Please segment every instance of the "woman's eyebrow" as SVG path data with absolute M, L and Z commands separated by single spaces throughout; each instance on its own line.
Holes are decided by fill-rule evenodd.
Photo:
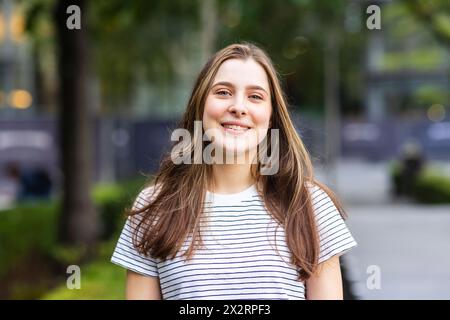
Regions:
M 231 83 L 226 81 L 216 82 L 212 87 L 214 87 L 220 85 L 226 86 L 229 87 L 233 87 L 235 86 Z M 261 90 L 268 94 L 266 90 L 262 87 L 258 85 L 250 85 L 245 88 L 247 89 L 252 89 Z

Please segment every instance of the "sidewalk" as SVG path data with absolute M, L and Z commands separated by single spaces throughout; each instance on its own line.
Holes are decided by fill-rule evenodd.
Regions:
M 347 224 L 358 243 L 358 247 L 349 252 L 346 262 L 349 270 L 349 280 L 354 283 L 353 288 L 354 294 L 361 299 L 450 299 L 450 206 L 438 206 L 434 207 L 406 205 L 381 205 L 372 207 L 352 206 L 348 208 L 349 217 Z M 381 289 L 369 290 L 366 282 L 373 272 L 367 274 L 367 268 L 372 265 L 378 266 L 381 274 Z
M 367 163 L 356 161 L 340 161 L 337 166 L 333 188 L 339 195 L 343 201 L 349 217 L 347 224 L 359 245 L 342 258 L 347 267 L 354 294 L 360 299 L 450 299 L 450 205 L 431 206 L 394 202 L 391 198 L 389 192 L 390 187 L 387 163 Z M 367 273 L 368 266 L 376 266 L 380 270 L 381 288 L 370 290 L 365 282 L 374 272 Z M 326 174 L 319 169 L 317 177 L 327 183 Z

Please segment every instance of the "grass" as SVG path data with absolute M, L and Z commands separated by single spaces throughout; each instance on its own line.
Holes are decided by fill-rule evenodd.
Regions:
M 105 259 L 104 261 L 97 261 L 81 269 L 81 289 L 68 289 L 65 284 L 58 287 L 42 297 L 42 300 L 124 300 L 125 276 L 125 270 L 118 266 L 114 265 Z
M 123 300 L 125 297 L 125 282 L 126 270 L 116 265 L 112 264 L 109 260 L 117 240 L 115 239 L 99 247 L 100 255 L 95 261 L 80 267 L 80 289 L 68 289 L 65 282 L 42 297 L 41 300 Z M 71 276 L 68 273 L 67 277 Z

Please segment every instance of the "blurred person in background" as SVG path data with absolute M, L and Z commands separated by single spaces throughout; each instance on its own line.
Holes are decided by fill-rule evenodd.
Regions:
M 412 140 L 410 140 L 402 146 L 401 153 L 399 159 L 400 163 L 398 176 L 393 176 L 393 179 L 398 179 L 398 181 L 393 181 L 393 185 L 395 186 L 395 194 L 397 197 L 402 196 L 412 197 L 415 189 L 415 185 L 420 175 L 424 169 L 426 164 L 425 156 L 423 152 L 423 148 L 419 142 Z
M 17 202 L 17 203 L 26 201 L 45 200 L 50 199 L 52 191 L 52 180 L 47 170 L 40 166 L 36 166 L 29 168 L 22 168 L 17 162 L 11 162 L 6 165 L 5 169 L 7 180 L 6 182 L 9 186 L 9 195 L 13 201 Z
M 17 202 L 21 188 L 21 172 L 19 164 L 15 162 L 7 162 L 4 166 L 1 179 L 0 180 L 0 208 L 6 208 L 11 206 Z

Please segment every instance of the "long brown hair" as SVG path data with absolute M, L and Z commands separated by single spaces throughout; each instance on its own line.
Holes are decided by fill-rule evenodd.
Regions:
M 268 76 L 272 100 L 271 128 L 279 129 L 279 171 L 272 175 L 261 175 L 258 171 L 252 172 L 257 182 L 258 190 L 270 214 L 285 229 L 286 241 L 291 253 L 291 263 L 298 267 L 300 280 L 304 281 L 317 271 L 319 256 L 319 238 L 311 196 L 309 189 L 311 185 L 317 185 L 327 193 L 343 216 L 342 207 L 334 194 L 324 185 L 315 180 L 310 157 L 290 118 L 286 101 L 277 73 L 268 55 L 261 49 L 250 43 L 230 45 L 214 54 L 204 66 L 197 79 L 184 114 L 178 126 L 187 130 L 194 136 L 194 120 L 202 120 L 204 104 L 215 76 L 222 63 L 229 59 L 254 60 L 262 66 Z M 186 239 L 190 237 L 190 244 L 183 254 L 188 259 L 192 257 L 196 249 L 203 245 L 200 220 L 204 210 L 203 205 L 205 194 L 211 180 L 211 164 L 175 164 L 168 153 L 163 160 L 154 181 L 149 184 L 157 187 L 149 204 L 137 210 L 129 211 L 130 215 L 141 215 L 136 225 L 133 240 L 135 246 L 140 253 L 164 260 L 174 258 L 181 249 Z M 200 143 L 193 140 L 189 148 L 192 156 Z M 271 139 L 269 130 L 266 139 Z

